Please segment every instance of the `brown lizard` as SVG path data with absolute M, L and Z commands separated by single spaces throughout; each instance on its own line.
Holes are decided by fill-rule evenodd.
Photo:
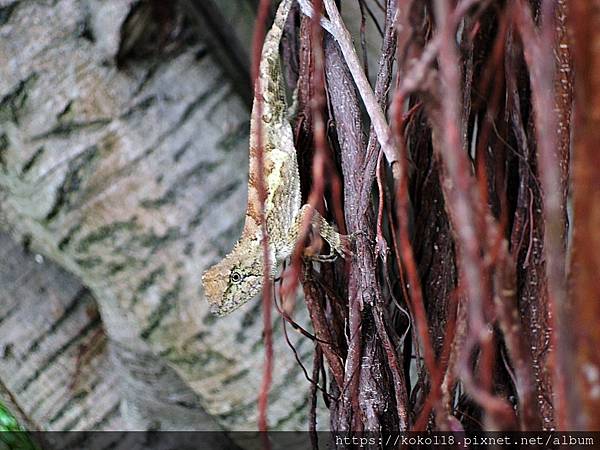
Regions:
M 257 158 L 257 134 L 261 120 L 266 197 L 264 208 L 270 255 L 270 267 L 266 268 L 271 279 L 275 278 L 278 265 L 291 255 L 300 236 L 306 215 L 311 215 L 310 225 L 330 246 L 331 254 L 320 259 L 327 259 L 340 255 L 344 257 L 349 251 L 348 238 L 336 232 L 314 208 L 307 204 L 301 207 L 300 179 L 292 129 L 288 119 L 288 110 L 279 53 L 279 45 L 292 0 L 283 0 L 280 4 L 272 27 L 265 37 L 259 70 L 260 83 L 255 95 L 251 118 L 250 143 L 250 163 L 248 187 L 248 198 L 245 222 L 241 237 L 227 256 L 203 274 L 202 280 L 206 297 L 214 314 L 221 316 L 231 312 L 255 297 L 262 290 L 264 269 L 262 242 L 263 236 L 259 192 L 257 186 L 258 167 Z M 262 97 L 262 117 L 257 117 L 257 97 Z

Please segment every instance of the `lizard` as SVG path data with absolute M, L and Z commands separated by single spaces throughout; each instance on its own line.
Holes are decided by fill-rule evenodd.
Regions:
M 278 265 L 293 254 L 297 239 L 301 237 L 305 217 L 311 228 L 329 244 L 332 253 L 323 257 L 313 256 L 318 260 L 329 260 L 339 256 L 344 257 L 350 253 L 348 236 L 340 234 L 309 204 L 301 205 L 300 178 L 292 128 L 288 118 L 288 110 L 279 53 L 279 48 L 284 26 L 293 0 L 281 0 L 272 26 L 264 40 L 258 74 L 260 78 L 254 97 L 250 125 L 248 198 L 244 225 L 241 236 L 231 251 L 219 262 L 205 271 L 202 277 L 203 289 L 212 313 L 218 316 L 226 315 L 253 299 L 262 289 L 264 271 L 268 269 L 269 279 L 274 280 Z M 260 214 L 261 206 L 257 180 L 259 172 L 257 157 L 258 150 L 257 135 L 258 131 L 262 132 L 263 154 L 263 169 L 266 197 L 264 204 L 264 215 Z M 262 217 L 265 218 L 271 267 L 264 267 Z M 257 106 L 258 100 L 262 100 L 262 112 L 259 118 Z

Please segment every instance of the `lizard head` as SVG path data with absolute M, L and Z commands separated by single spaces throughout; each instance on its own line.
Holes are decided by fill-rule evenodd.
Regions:
M 261 246 L 258 240 L 255 240 L 237 244 L 232 251 L 220 262 L 208 269 L 202 276 L 204 291 L 212 313 L 218 316 L 226 315 L 244 304 L 256 296 L 261 290 L 263 283 L 263 262 Z

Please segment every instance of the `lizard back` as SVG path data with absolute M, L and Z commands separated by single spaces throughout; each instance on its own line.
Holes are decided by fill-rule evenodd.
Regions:
M 242 239 L 259 239 L 262 235 L 261 227 L 260 200 L 258 186 L 258 144 L 257 134 L 260 128 L 262 139 L 264 170 L 264 180 L 266 191 L 266 197 L 264 205 L 267 230 L 272 241 L 276 244 L 278 237 L 284 234 L 291 224 L 301 205 L 301 198 L 296 151 L 293 140 L 293 132 L 288 119 L 288 111 L 279 51 L 279 47 L 285 23 L 293 0 L 283 0 L 278 9 L 273 25 L 265 37 L 259 70 L 259 82 L 255 94 L 252 114 L 250 136 L 250 159 L 247 208 L 244 228 L 242 234 Z M 258 117 L 258 101 L 259 95 L 262 101 L 261 117 Z

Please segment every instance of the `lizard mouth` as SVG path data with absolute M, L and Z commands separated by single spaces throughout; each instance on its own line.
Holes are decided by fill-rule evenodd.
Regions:
M 211 314 L 217 317 L 222 317 L 228 314 L 242 305 L 242 303 L 230 302 L 226 301 L 222 303 L 210 303 L 209 310 Z
M 211 314 L 217 317 L 221 317 L 225 315 L 227 311 L 227 309 L 223 308 L 218 305 L 214 304 L 213 304 L 209 306 L 209 310 Z

